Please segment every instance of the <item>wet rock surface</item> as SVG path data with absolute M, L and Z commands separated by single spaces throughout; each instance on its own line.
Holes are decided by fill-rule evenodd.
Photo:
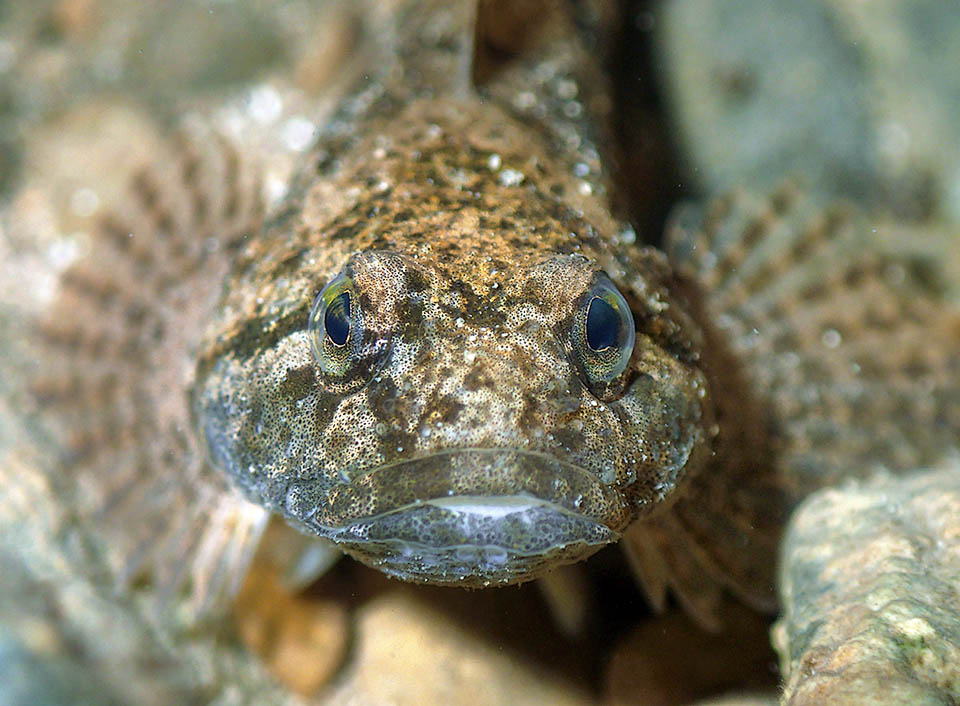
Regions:
M 894 2 L 864 3 L 842 0 L 795 3 L 784 0 L 717 4 L 702 0 L 675 0 L 657 5 L 658 47 L 678 139 L 687 152 L 687 178 L 711 192 L 742 184 L 764 189 L 773 181 L 797 174 L 808 188 L 828 201 L 844 196 L 873 209 L 913 221 L 946 220 L 955 224 L 960 218 L 959 162 L 960 142 L 955 114 L 960 96 L 956 48 L 960 25 L 953 10 L 935 0 L 904 4 Z
M 960 467 L 955 462 L 942 469 L 900 479 L 881 478 L 873 482 L 817 493 L 804 503 L 793 518 L 784 546 L 781 578 L 784 612 L 774 634 L 786 681 L 784 703 L 796 706 L 811 704 L 952 704 L 960 698 L 960 603 L 956 588 L 960 579 Z
M 385 593 L 361 607 L 356 613 L 357 633 L 353 659 L 320 701 L 326 704 L 396 704 L 461 703 L 482 706 L 549 703 L 570 706 L 595 703 L 589 691 L 555 673 L 533 664 L 500 645 L 480 639 L 456 620 L 405 590 L 394 590 Z M 531 638 L 540 639 L 533 631 Z

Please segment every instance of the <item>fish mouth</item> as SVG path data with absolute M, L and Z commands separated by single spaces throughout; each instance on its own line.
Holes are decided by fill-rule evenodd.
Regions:
M 331 489 L 314 514 L 303 523 L 309 530 L 337 543 L 343 550 L 367 564 L 402 580 L 476 587 L 520 582 L 534 578 L 555 565 L 578 561 L 619 538 L 619 532 L 628 522 L 628 509 L 620 493 L 583 468 L 545 454 L 507 449 L 456 449 L 375 468 Z

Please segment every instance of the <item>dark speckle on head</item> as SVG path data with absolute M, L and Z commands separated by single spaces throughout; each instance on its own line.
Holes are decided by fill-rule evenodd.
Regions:
M 280 393 L 283 397 L 294 400 L 299 400 L 305 397 L 315 389 L 316 377 L 314 365 L 310 364 L 297 368 L 288 369 L 285 378 L 281 384 L 280 389 Z
M 494 389 L 496 382 L 494 378 L 485 368 L 482 364 L 475 364 L 463 379 L 464 389 L 468 391 L 476 391 L 482 389 Z
M 463 403 L 455 396 L 451 395 L 442 395 L 428 400 L 422 416 L 430 424 L 436 424 L 445 425 L 455 423 L 459 414 L 464 407 Z

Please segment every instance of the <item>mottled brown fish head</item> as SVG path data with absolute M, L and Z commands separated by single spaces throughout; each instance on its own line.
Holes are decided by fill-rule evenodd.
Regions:
M 627 524 L 670 493 L 700 442 L 700 380 L 638 330 L 631 304 L 594 259 L 579 253 L 552 253 L 533 248 L 505 252 L 493 248 L 460 256 L 426 257 L 421 250 L 354 252 L 324 278 L 326 283 L 302 314 L 301 324 L 268 346 L 226 348 L 201 377 L 195 395 L 195 409 L 213 461 L 258 502 L 278 512 L 302 530 L 333 540 L 351 555 L 406 580 L 475 585 L 510 583 L 531 578 L 550 565 L 578 560 L 617 539 Z
M 504 143 L 523 144 L 508 115 L 498 112 L 480 129 L 457 112 L 430 103 L 410 107 L 416 118 L 393 120 L 391 150 L 378 150 L 375 138 L 359 144 L 342 164 L 336 191 L 320 185 L 307 192 L 300 213 L 331 213 L 276 227 L 250 246 L 259 249 L 230 283 L 207 349 L 201 352 L 193 409 L 213 462 L 252 498 L 307 532 L 328 538 L 359 559 L 404 579 L 477 586 L 523 581 L 555 564 L 576 561 L 615 541 L 631 521 L 660 507 L 707 448 L 705 385 L 694 354 L 677 347 L 681 309 L 655 266 L 647 276 L 612 250 L 604 235 L 548 186 L 557 180 L 546 152 L 532 163 L 509 154 Z M 525 178 L 507 178 L 491 166 L 496 155 L 527 170 Z

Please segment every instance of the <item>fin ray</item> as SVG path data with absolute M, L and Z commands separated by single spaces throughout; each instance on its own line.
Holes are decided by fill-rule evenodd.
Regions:
M 79 513 L 102 532 L 113 551 L 110 561 L 116 583 L 126 586 L 144 579 L 157 587 L 158 597 L 172 599 L 189 585 L 195 610 L 211 610 L 238 589 L 264 525 L 266 512 L 243 499 L 207 466 L 202 448 L 189 432 L 190 338 L 198 332 L 219 298 L 219 286 L 229 266 L 229 254 L 259 227 L 265 214 L 259 175 L 224 138 L 199 128 L 177 135 L 159 165 L 136 170 L 126 197 L 102 218 L 86 255 L 63 274 L 57 299 L 35 327 L 34 336 L 43 355 L 41 369 L 31 387 L 62 445 L 62 454 L 50 470 L 74 483 Z
M 657 594 L 667 583 L 698 616 L 713 605 L 718 584 L 758 607 L 771 606 L 777 546 L 788 512 L 801 497 L 817 488 L 882 468 L 896 471 L 928 465 L 956 447 L 960 425 L 960 313 L 941 297 L 925 270 L 910 259 L 881 251 L 871 240 L 871 229 L 851 208 L 837 207 L 822 213 L 805 204 L 791 186 L 765 200 L 740 191 L 712 203 L 698 220 L 690 208 L 680 210 L 667 234 L 667 256 L 680 275 L 693 282 L 707 336 L 704 365 L 711 380 L 720 428 L 714 461 L 692 479 L 686 495 L 634 533 L 633 550 L 662 555 L 634 562 Z M 707 599 L 689 596 L 705 591 Z

